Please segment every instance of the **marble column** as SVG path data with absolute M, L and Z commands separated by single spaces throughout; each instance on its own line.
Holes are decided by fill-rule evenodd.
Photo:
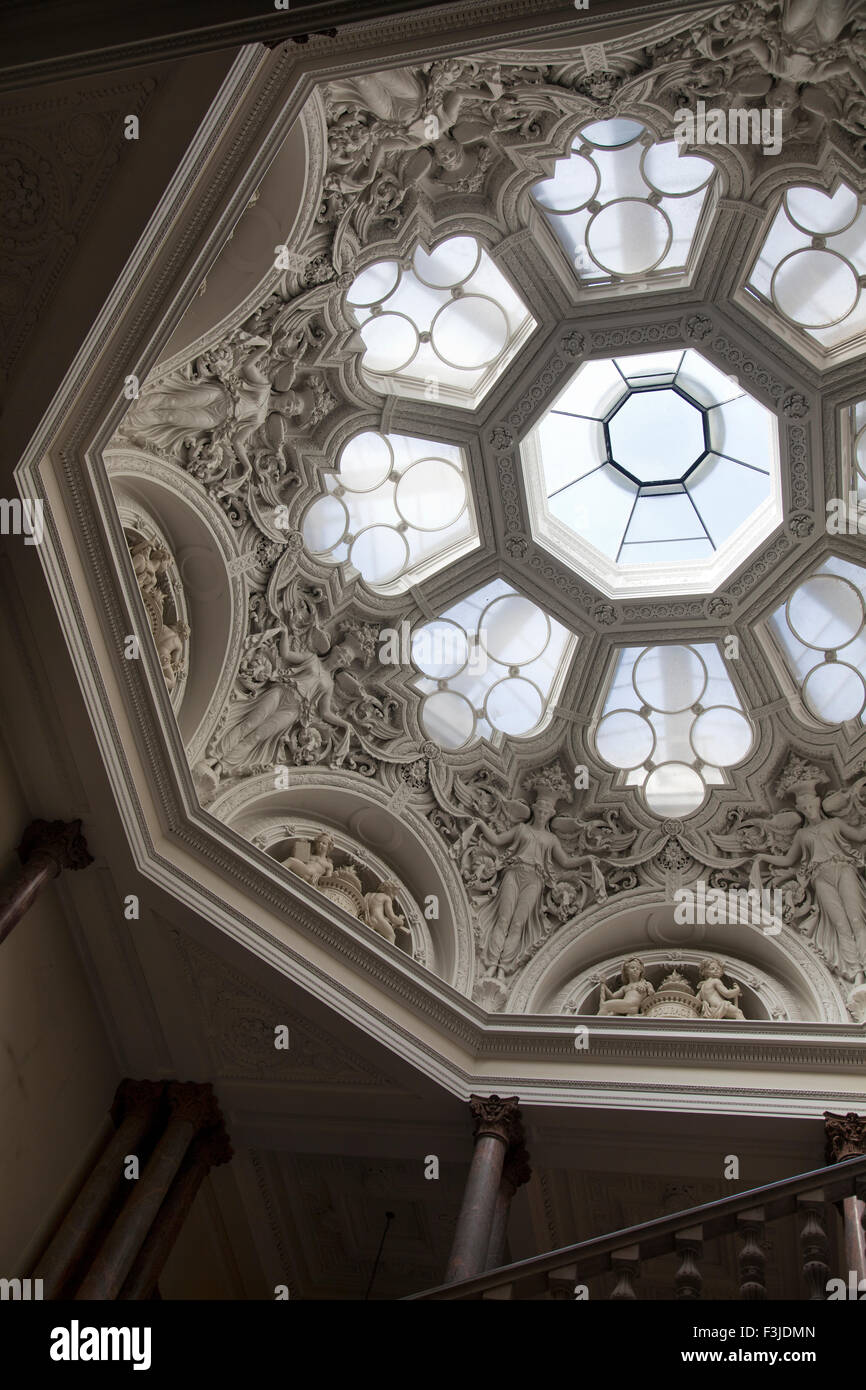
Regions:
M 522 1144 L 509 1150 L 506 1156 L 495 1203 L 485 1269 L 494 1269 L 503 1264 L 510 1206 L 517 1188 L 530 1180 L 532 1174 L 527 1149 Z
M 824 1111 L 827 1163 L 835 1163 L 859 1156 L 866 1156 L 866 1117 L 851 1111 L 844 1116 Z M 866 1231 L 863 1224 L 866 1219 L 866 1203 L 858 1196 L 854 1194 L 842 1200 L 842 1209 L 846 1262 L 846 1271 L 855 1271 L 858 1281 L 866 1278 Z
M 174 1178 L 194 1137 L 199 1131 L 221 1123 L 221 1115 L 209 1084 L 169 1082 L 166 1087 L 169 1118 L 141 1176 L 131 1181 L 132 1191 L 93 1262 L 75 1297 L 79 1300 L 112 1300 L 116 1299 L 143 1245 Z
M 0 943 L 4 940 L 28 910 L 46 883 L 66 869 L 75 870 L 82 869 L 92 862 L 81 828 L 81 820 L 71 822 L 35 820 L 26 829 L 17 850 L 22 867 L 12 880 L 0 890 Z
M 219 1125 L 196 1136 L 159 1210 L 147 1237 L 118 1296 L 120 1300 L 146 1300 L 150 1298 L 201 1185 L 210 1168 L 231 1161 L 233 1152 L 224 1127 Z
M 134 1152 L 153 1124 L 165 1083 L 125 1079 L 118 1087 L 112 1109 L 112 1117 L 117 1127 L 35 1270 L 34 1277 L 43 1279 L 43 1298 L 47 1300 L 59 1298 L 96 1231 L 123 1179 L 124 1158 Z
M 518 1146 L 522 1139 L 518 1098 L 482 1097 L 473 1094 L 470 1098 L 470 1110 L 474 1125 L 474 1149 L 463 1200 L 444 1282 L 453 1283 L 483 1272 L 486 1267 L 496 1206 L 506 1155 L 509 1149 Z

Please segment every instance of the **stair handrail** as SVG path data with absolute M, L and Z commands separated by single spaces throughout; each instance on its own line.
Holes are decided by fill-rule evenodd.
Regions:
M 451 1300 L 469 1297 L 501 1286 L 547 1275 L 570 1265 L 578 1265 L 581 1278 L 610 1271 L 610 1256 L 625 1247 L 638 1247 L 642 1260 L 674 1252 L 676 1234 L 701 1226 L 705 1241 L 736 1230 L 736 1217 L 757 1207 L 762 1208 L 767 1223 L 796 1212 L 798 1198 L 821 1189 L 825 1202 L 833 1202 L 854 1194 L 866 1198 L 866 1156 L 858 1156 L 694 1207 L 491 1270 L 471 1278 L 406 1296 L 405 1301 L 432 1299 Z

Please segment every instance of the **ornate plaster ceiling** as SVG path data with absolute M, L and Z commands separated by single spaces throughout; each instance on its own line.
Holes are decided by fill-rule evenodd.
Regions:
M 613 38 L 522 18 L 495 38 L 430 42 L 419 22 L 407 16 L 391 66 L 383 70 L 374 25 L 353 53 L 351 33 L 295 51 L 242 54 L 208 130 L 212 177 L 204 199 L 194 152 L 91 345 L 89 389 L 58 406 L 64 432 L 48 458 L 43 435 L 21 468 L 58 512 L 44 558 L 66 616 L 142 866 L 315 989 L 353 999 L 361 1025 L 390 1032 L 383 1000 L 395 988 L 426 1018 L 428 1048 L 470 997 L 474 1014 L 559 1013 L 582 980 L 609 966 L 614 949 L 687 944 L 672 926 L 673 891 L 698 880 L 745 887 L 751 872 L 786 895 L 782 938 L 731 922 L 693 937 L 755 991 L 755 1023 L 841 1029 L 863 1016 L 866 925 L 850 905 L 840 917 L 796 877 L 752 868 L 756 853 L 803 853 L 789 805 L 811 783 L 833 793 L 818 812 L 819 835 L 857 838 L 866 814 L 859 772 L 866 741 L 861 721 L 822 718 L 812 690 L 791 699 L 795 671 L 771 625 L 791 591 L 832 556 L 855 565 L 863 542 L 825 529 L 826 505 L 856 479 L 856 343 L 822 345 L 757 301 L 746 283 L 789 183 L 803 180 L 826 191 L 862 185 L 856 85 L 846 65 L 793 80 L 744 37 L 742 6 L 683 17 L 676 9 L 621 25 Z M 683 573 L 660 595 L 651 580 L 619 596 L 589 567 L 569 564 L 534 526 L 521 449 L 586 364 L 691 351 L 770 414 L 778 430 L 780 510 L 709 589 Z M 670 142 L 678 105 L 755 89 L 784 106 L 785 147 L 774 161 L 749 144 L 701 148 L 714 170 L 672 263 L 603 265 L 597 229 L 608 205 L 580 190 L 594 272 L 553 229 L 544 190 L 562 160 L 604 161 L 592 139 L 609 122 L 633 121 L 643 168 Z M 689 706 L 695 720 L 722 706 L 742 713 L 754 737 L 716 770 L 686 730 L 701 801 L 666 815 L 648 790 L 660 765 L 644 757 L 641 777 L 604 755 L 597 736 L 622 654 L 667 645 L 707 652 L 725 698 Z M 501 655 L 500 704 L 411 659 L 416 633 L 499 583 L 567 634 L 536 702 L 520 659 Z M 267 165 L 300 126 L 307 165 L 294 226 L 231 311 L 152 365 L 237 220 L 254 208 Z M 402 481 L 433 447 L 463 487 L 465 530 L 423 548 L 426 484 Z M 384 562 L 385 534 L 354 550 L 379 525 L 367 457 L 352 465 L 354 440 L 387 441 L 388 471 L 374 480 L 406 560 Z M 411 324 L 411 358 L 387 327 L 388 299 L 414 276 L 429 317 Z M 310 835 L 343 835 L 345 862 L 295 846 L 292 871 L 261 848 L 291 841 L 301 818 Z M 423 704 L 450 692 L 468 705 L 465 738 L 446 740 Z M 399 941 L 374 902 L 373 863 L 394 877 Z M 124 513 L 150 523 L 154 546 L 134 569 L 121 525 Z M 466 275 L 439 274 L 437 257 L 456 238 L 480 251 Z M 485 308 L 490 354 L 468 341 L 464 304 L 478 293 Z M 763 25 L 774 43 L 791 46 L 785 11 L 767 0 Z M 827 38 L 842 50 L 863 40 L 857 20 Z M 696 1023 L 701 1047 L 739 1024 Z M 467 647 L 496 659 L 482 624 Z M 323 538 L 323 503 L 342 521 Z M 167 603 L 182 592 L 187 632 Z M 763 977 L 780 986 L 772 1002 L 760 1003 Z M 155 819 L 135 809 L 142 794 L 161 809 Z M 648 182 L 647 209 L 670 196 Z M 77 450 L 86 455 L 93 491 L 84 486 Z

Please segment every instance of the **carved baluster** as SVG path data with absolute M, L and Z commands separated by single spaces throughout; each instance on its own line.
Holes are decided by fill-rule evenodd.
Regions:
M 577 1283 L 577 1265 L 570 1265 L 548 1273 L 547 1277 L 548 1293 L 549 1298 L 554 1301 L 573 1301 L 575 1297 L 574 1290 Z
M 743 1239 L 743 1244 L 738 1257 L 740 1280 L 740 1297 L 745 1300 L 762 1300 L 766 1298 L 765 1270 L 766 1264 L 766 1256 L 761 1244 L 764 1231 L 764 1212 L 762 1208 L 755 1208 L 747 1212 L 740 1214 L 737 1219 L 738 1228 Z
M 628 1246 L 612 1254 L 611 1259 L 612 1268 L 617 1275 L 617 1282 L 610 1296 L 610 1300 L 635 1300 L 637 1296 L 632 1283 L 640 1276 L 640 1254 L 638 1246 Z
M 702 1227 L 695 1227 L 675 1234 L 675 1245 L 680 1257 L 680 1263 L 675 1276 L 676 1298 L 690 1300 L 700 1299 L 702 1291 L 703 1281 L 698 1262 L 703 1252 Z
M 797 1208 L 805 1217 L 800 1233 L 800 1241 L 803 1260 L 803 1272 L 809 1291 L 810 1301 L 826 1299 L 830 1271 L 828 1261 L 829 1244 L 826 1229 L 826 1218 L 823 1192 L 817 1191 L 798 1198 Z

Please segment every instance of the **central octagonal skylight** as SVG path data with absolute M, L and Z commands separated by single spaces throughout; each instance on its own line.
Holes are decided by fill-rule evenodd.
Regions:
M 770 412 L 694 350 L 679 350 L 585 363 L 521 446 L 533 534 L 552 552 L 612 596 L 713 591 L 782 520 L 777 423 Z

